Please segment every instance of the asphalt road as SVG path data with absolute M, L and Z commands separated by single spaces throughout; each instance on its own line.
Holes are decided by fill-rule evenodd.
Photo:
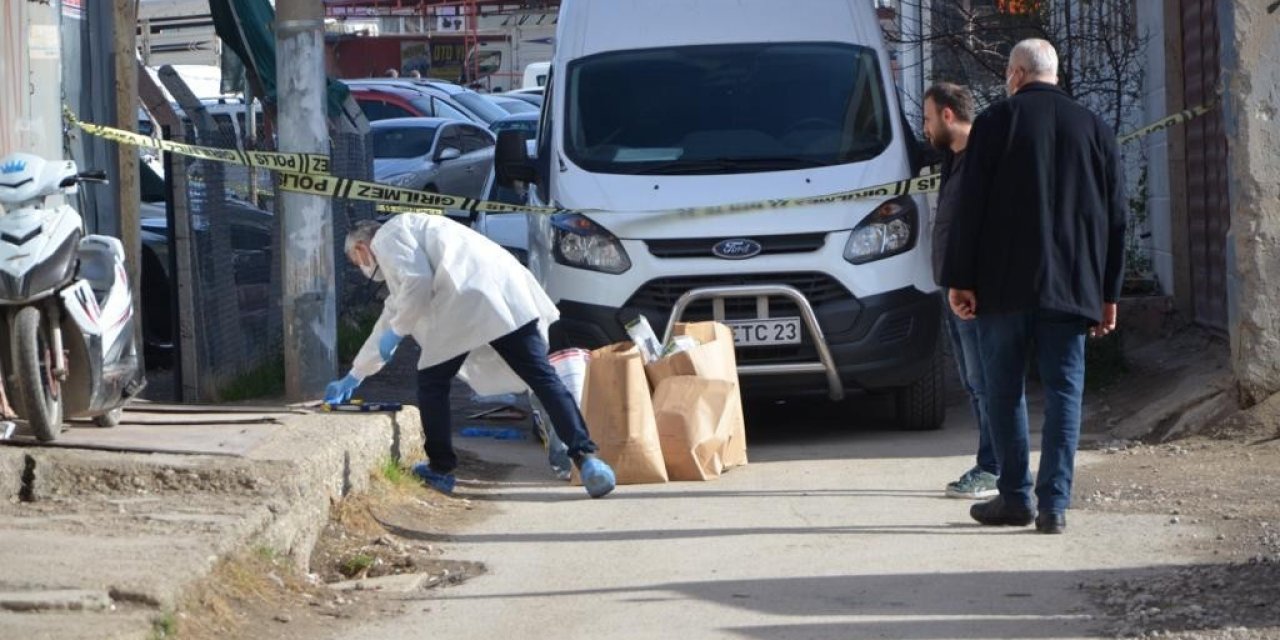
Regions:
M 457 587 L 436 591 L 402 616 L 374 621 L 335 637 L 352 640 L 442 638 L 458 639 L 749 638 L 1093 638 L 1102 624 L 1081 585 L 1147 568 L 1188 562 L 1178 543 L 1198 531 L 1192 526 L 1169 528 L 1162 517 L 1070 511 L 1066 536 L 1042 536 L 1029 529 L 981 529 L 967 517 L 968 502 L 944 498 L 940 489 L 969 466 L 976 433 L 967 412 L 955 407 L 945 431 L 907 434 L 886 427 L 880 406 L 863 402 L 834 408 L 805 402 L 748 414 L 751 464 L 714 482 L 622 487 L 606 500 L 590 501 L 582 490 L 554 483 L 538 448 L 527 442 L 459 441 L 488 460 L 520 465 L 509 479 L 496 483 L 462 483 L 460 494 L 493 504 L 493 516 L 442 539 L 451 557 L 487 562 L 491 572 Z M 1091 455 L 1083 454 L 1083 474 Z

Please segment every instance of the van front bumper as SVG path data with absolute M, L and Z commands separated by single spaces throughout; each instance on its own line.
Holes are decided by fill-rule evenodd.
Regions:
M 908 386 L 928 373 L 941 333 L 941 304 L 939 292 L 926 293 L 910 287 L 858 299 L 812 284 L 798 287 L 810 302 L 825 337 L 841 383 L 848 391 L 879 391 Z M 666 304 L 668 292 L 648 285 L 620 309 L 565 300 L 560 303 L 561 319 L 550 328 L 552 349 L 575 347 L 592 349 L 629 339 L 624 328 L 625 323 L 643 314 L 658 333 L 667 323 L 672 305 Z M 751 375 L 740 378 L 744 390 L 750 397 L 784 397 L 826 393 L 829 385 L 823 373 L 778 375 Z M 801 345 L 741 347 L 737 350 L 739 364 L 764 365 L 818 362 L 817 349 L 807 333 Z M 727 304 L 728 318 L 754 318 L 755 300 L 745 300 Z M 691 306 L 683 321 L 697 321 L 713 319 L 709 303 Z M 786 317 L 792 315 L 783 304 L 771 309 L 770 317 Z

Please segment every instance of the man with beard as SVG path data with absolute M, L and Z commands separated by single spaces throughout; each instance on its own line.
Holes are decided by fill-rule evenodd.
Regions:
M 940 83 L 929 88 L 924 97 L 924 133 L 929 142 L 943 154 L 942 180 L 933 223 L 932 254 L 935 279 L 940 281 L 943 260 L 946 254 L 949 231 L 959 205 L 960 176 L 964 166 L 965 152 L 974 115 L 975 104 L 971 92 L 966 88 L 952 83 Z M 998 495 L 997 483 L 1000 467 L 992 442 L 989 427 L 982 408 L 982 399 L 985 388 L 975 321 L 960 318 L 947 308 L 944 315 L 961 380 L 968 394 L 979 431 L 979 442 L 975 466 L 945 487 L 947 497 L 962 499 L 986 499 Z

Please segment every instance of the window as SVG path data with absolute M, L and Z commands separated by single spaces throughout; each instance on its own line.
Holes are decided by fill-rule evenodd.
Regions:
M 375 158 L 389 158 L 400 159 L 422 157 L 430 154 L 437 130 L 435 127 L 378 127 L 373 129 L 373 152 Z
M 459 126 L 454 125 L 445 128 L 438 145 L 437 151 L 443 151 L 444 149 L 451 148 L 462 151 L 465 147 L 461 130 Z
M 453 95 L 452 98 L 474 114 L 486 125 L 491 123 L 508 115 L 505 111 L 479 94 L 469 91 L 462 91 Z
M 892 126 L 877 57 L 871 48 L 837 43 L 757 43 L 611 52 L 577 60 L 567 70 L 565 152 L 576 163 L 591 172 L 625 174 L 721 174 L 780 170 L 853 163 L 868 160 L 884 152 L 892 138 Z
M 361 99 L 359 104 L 368 119 L 373 121 L 396 118 L 413 117 L 415 114 L 402 107 L 381 100 L 373 99 Z
M 468 121 L 472 120 L 467 115 L 440 99 L 433 97 L 431 100 L 435 117 Z
M 463 128 L 462 139 L 463 145 L 462 152 L 467 153 L 478 151 L 494 146 L 495 142 L 491 136 L 485 132 L 475 127 L 468 126 Z

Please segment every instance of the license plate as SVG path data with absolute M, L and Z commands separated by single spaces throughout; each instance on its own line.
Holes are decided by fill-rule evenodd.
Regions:
M 798 344 L 802 342 L 801 318 L 777 318 L 770 319 L 739 321 L 729 321 L 725 323 L 733 329 L 736 346 L 757 346 Z

